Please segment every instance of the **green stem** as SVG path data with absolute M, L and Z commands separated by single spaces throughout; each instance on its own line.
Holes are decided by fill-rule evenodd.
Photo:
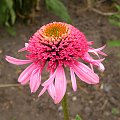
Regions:
M 67 94 L 65 94 L 62 100 L 62 105 L 64 116 L 64 120 L 69 120 L 69 116 L 67 104 Z

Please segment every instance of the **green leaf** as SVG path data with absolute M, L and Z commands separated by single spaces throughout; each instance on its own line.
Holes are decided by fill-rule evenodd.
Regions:
M 75 120 L 82 120 L 82 117 L 81 119 L 79 115 L 76 115 L 76 116 Z
M 116 9 L 117 7 L 118 13 L 110 16 L 109 18 L 109 22 L 114 25 L 120 27 L 120 5 L 115 4 Z
M 120 22 L 115 20 L 116 19 L 109 19 L 109 22 L 114 25 L 120 27 Z
M 112 41 L 108 41 L 107 43 L 109 47 L 120 47 L 120 41 L 118 40 L 114 40 Z
M 119 12 L 120 10 L 120 5 L 115 4 L 115 8 L 116 7 Z
M 64 5 L 60 0 L 45 0 L 47 8 L 52 11 L 55 15 L 59 16 L 60 18 L 64 20 L 68 23 L 71 23 L 72 21 L 65 6 Z
M 6 2 L 3 0 L 1 0 L 0 3 L 0 25 L 4 25 L 5 21 L 6 23 L 6 18 L 7 14 L 6 13 L 7 9 Z
M 16 15 L 13 9 L 10 9 L 11 21 L 12 26 L 14 24 L 16 19 Z
M 15 22 L 16 16 L 15 12 L 13 8 L 13 0 L 5 0 L 6 2 L 6 4 L 9 10 L 11 22 L 12 26 Z
M 10 26 L 8 27 L 6 27 L 7 32 L 12 36 L 15 36 L 16 34 L 16 32 L 14 28 Z
M 5 0 L 7 6 L 10 10 L 13 6 L 13 0 Z

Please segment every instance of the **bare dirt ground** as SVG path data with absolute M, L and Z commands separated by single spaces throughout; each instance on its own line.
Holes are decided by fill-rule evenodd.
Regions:
M 120 48 L 116 47 L 111 48 L 106 46 L 105 52 L 109 55 L 104 62 L 106 69 L 104 73 L 98 73 L 100 77 L 100 84 L 96 85 L 88 85 L 82 82 L 78 78 L 78 87 L 77 92 L 73 92 L 70 83 L 67 90 L 68 96 L 68 100 L 69 108 L 71 119 L 75 118 L 76 114 L 79 114 L 83 120 L 120 120 L 120 52 Z M 47 93 L 39 98 L 37 96 L 39 92 L 35 94 L 31 94 L 28 86 L 20 86 L 18 87 L 8 87 L 0 88 L 0 120 L 59 120 L 63 120 L 63 116 L 61 106 L 61 104 L 55 105 Z M 14 37 L 9 36 L 1 27 L 0 32 L 0 84 L 13 84 L 17 83 L 17 79 L 19 75 L 26 66 L 21 67 L 10 64 L 4 60 L 5 55 L 10 55 L 19 58 L 24 58 L 24 53 L 17 53 L 18 50 L 23 47 L 25 42 L 27 42 L 31 35 L 40 27 L 45 24 L 54 21 L 62 21 L 57 17 L 56 17 L 50 12 L 46 11 L 41 8 L 40 15 L 36 19 L 33 24 L 26 25 L 22 23 L 16 23 L 15 27 L 16 29 L 17 35 Z M 93 40 L 96 44 L 95 43 L 94 47 L 99 47 L 106 43 L 110 40 L 120 40 L 120 29 L 112 25 L 108 22 L 108 17 L 102 16 L 96 13 L 88 11 L 81 12 L 81 9 L 85 7 L 83 3 L 79 0 L 76 2 L 72 1 L 70 2 L 65 2 L 69 10 L 69 12 L 73 20 L 73 25 L 80 29 L 86 36 L 89 41 Z M 43 71 L 43 75 L 42 79 L 45 80 L 48 78 L 48 74 Z M 68 79 L 69 81 L 69 71 L 67 71 Z

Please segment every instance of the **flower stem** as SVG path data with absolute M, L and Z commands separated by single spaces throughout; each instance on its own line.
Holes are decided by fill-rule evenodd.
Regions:
M 67 95 L 66 92 L 62 100 L 62 105 L 64 116 L 64 120 L 69 120 L 69 116 L 67 104 Z

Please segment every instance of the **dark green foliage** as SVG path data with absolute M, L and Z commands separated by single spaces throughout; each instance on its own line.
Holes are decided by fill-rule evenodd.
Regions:
M 109 21 L 110 23 L 116 26 L 120 27 L 120 5 L 118 5 L 116 4 L 115 6 L 118 11 L 118 14 L 113 14 L 115 15 L 110 16 Z M 120 40 L 115 40 L 111 41 L 108 41 L 107 43 L 109 47 L 120 47 Z
M 113 14 L 115 15 L 110 16 L 109 21 L 110 23 L 116 26 L 120 27 L 120 5 L 115 5 L 116 9 L 118 10 L 118 14 Z
M 63 3 L 59 0 L 45 0 L 46 5 L 48 9 L 48 10 L 52 11 L 55 15 L 59 16 L 60 18 L 68 23 L 71 23 L 72 22 L 67 10 Z
M 15 22 L 16 18 L 16 16 L 15 12 L 13 8 L 13 0 L 0 0 L 0 25 L 5 26 L 7 31 L 9 32 L 9 35 L 10 33 L 13 37 L 15 34 L 15 32 L 12 26 Z
M 15 32 L 12 26 L 14 25 L 16 18 L 16 17 L 22 19 L 26 21 L 26 20 L 30 19 L 30 15 L 32 18 L 32 12 L 34 12 L 36 8 L 37 0 L 0 0 L 0 25 L 5 26 L 7 31 L 12 35 L 15 35 Z M 45 0 L 47 8 L 52 11 L 55 15 L 59 16 L 59 17 L 68 23 L 71 23 L 71 19 L 66 8 L 62 2 L 58 0 Z
M 14 24 L 15 22 L 16 16 L 15 12 L 13 8 L 13 0 L 0 0 L 0 25 L 4 25 L 8 27 Z
M 36 4 L 37 0 L 14 0 L 14 8 L 17 14 L 22 15 L 20 16 L 24 16 L 22 18 L 26 19 L 27 18 L 28 20 L 29 15 L 30 15 L 33 9 L 35 9 Z

